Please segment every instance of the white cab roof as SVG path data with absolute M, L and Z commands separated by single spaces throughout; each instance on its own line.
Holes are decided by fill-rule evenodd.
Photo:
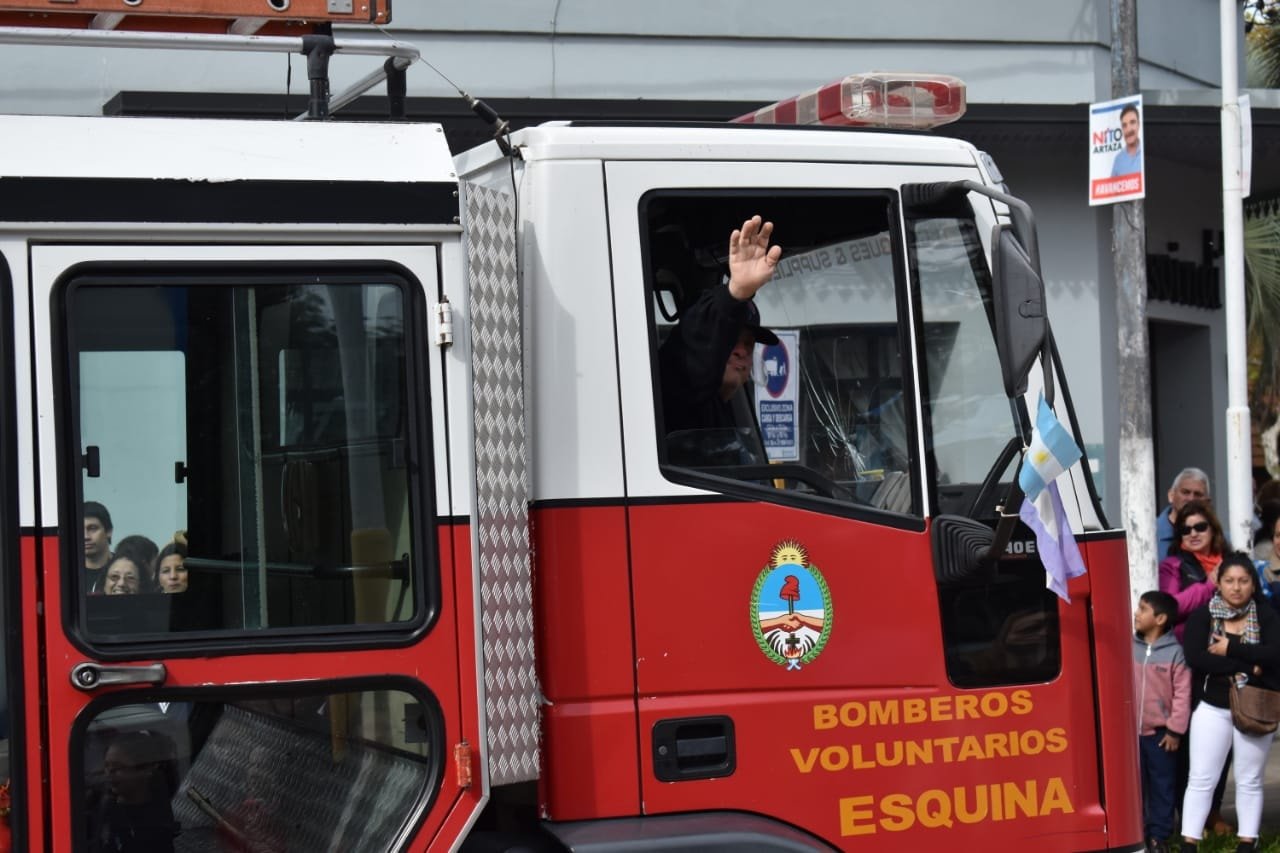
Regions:
M 924 134 L 818 128 L 787 128 L 728 125 L 721 126 L 695 125 L 634 126 L 628 125 L 573 125 L 565 123 L 551 123 L 513 133 L 512 144 L 519 146 L 525 161 L 560 159 L 768 161 L 920 163 L 971 166 L 975 163 L 974 147 L 960 140 Z M 500 156 L 495 144 L 487 144 L 457 156 L 458 174 L 466 175 L 483 168 Z

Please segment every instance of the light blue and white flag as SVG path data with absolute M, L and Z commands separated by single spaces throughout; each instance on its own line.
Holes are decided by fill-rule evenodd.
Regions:
M 1047 574 L 1047 587 L 1068 602 L 1067 583 L 1070 578 L 1083 575 L 1086 570 L 1069 524 L 1055 480 L 1082 456 L 1078 445 L 1056 417 L 1041 395 L 1031 442 L 1025 455 L 1019 475 L 1019 483 L 1026 495 L 1018 515 L 1035 534 L 1038 552 Z
M 1025 498 L 1019 513 L 1020 518 L 1035 534 L 1039 556 L 1045 568 L 1047 587 L 1068 602 L 1067 582 L 1071 578 L 1085 574 L 1086 569 L 1069 525 L 1057 484 L 1051 482 L 1043 489 L 1035 502 Z
M 1019 482 L 1026 497 L 1034 502 L 1045 487 L 1068 469 L 1082 454 L 1076 442 L 1059 421 L 1041 394 L 1039 400 L 1033 434 L 1019 474 Z

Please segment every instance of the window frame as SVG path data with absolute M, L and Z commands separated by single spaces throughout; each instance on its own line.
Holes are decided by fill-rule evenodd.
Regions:
M 638 200 L 638 235 L 642 264 L 656 449 L 659 473 L 666 481 L 718 493 L 709 500 L 756 501 L 819 512 L 825 515 L 875 523 L 888 528 L 924 532 L 926 507 L 920 481 L 925 462 L 920 457 L 920 421 L 917 404 L 918 383 L 913 379 L 904 385 L 904 412 L 909 441 L 907 474 L 909 479 L 913 511 L 905 515 L 853 502 L 761 486 L 672 464 L 666 461 L 666 444 L 660 375 L 658 327 L 655 311 L 655 274 L 649 222 L 650 205 L 657 201 L 708 198 L 729 199 L 883 199 L 892 252 L 896 333 L 904 378 L 915 376 L 917 360 L 911 328 L 919 318 L 912 313 L 906 258 L 906 247 L 900 196 L 896 188 L 861 188 L 726 186 L 717 188 L 697 187 L 663 187 L 646 190 Z M 729 223 L 729 231 L 739 223 Z
M 402 264 L 390 260 L 340 260 L 324 261 L 165 261 L 154 263 L 127 261 L 88 261 L 71 266 L 61 274 L 51 289 L 51 343 L 57 399 L 55 424 L 61 517 L 71 521 L 59 530 L 63 631 L 75 647 L 101 661 L 130 660 L 142 657 L 182 658 L 340 649 L 393 648 L 412 645 L 433 628 L 444 610 L 437 524 L 441 518 L 435 492 L 434 427 L 431 422 L 430 349 L 428 345 L 427 296 L 422 281 Z M 384 284 L 396 287 L 403 294 L 405 359 L 406 475 L 412 557 L 410 569 L 415 616 L 402 622 L 183 632 L 104 638 L 86 631 L 84 601 L 78 578 L 83 496 L 79 410 L 79 375 L 70 312 L 75 291 L 85 287 L 238 287 L 303 285 Z

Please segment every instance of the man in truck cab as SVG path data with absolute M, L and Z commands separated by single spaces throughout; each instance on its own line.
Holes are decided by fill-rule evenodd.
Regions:
M 760 324 L 759 312 L 753 301 L 754 294 L 770 280 L 781 255 L 781 246 L 768 244 L 774 225 L 755 215 L 729 236 L 729 283 L 704 291 L 696 301 L 682 312 L 678 324 L 658 351 L 664 423 L 668 437 L 686 431 L 750 429 L 758 445 L 758 431 L 746 405 L 735 408 L 735 396 L 750 380 L 754 343 L 778 344 L 778 337 Z

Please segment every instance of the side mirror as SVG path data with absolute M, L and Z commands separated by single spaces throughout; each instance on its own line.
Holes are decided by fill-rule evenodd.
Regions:
M 1045 349 L 1048 329 L 1043 282 L 1037 265 L 1032 260 L 1010 226 L 997 225 L 992 234 L 992 267 L 995 337 L 1006 395 L 1011 398 L 1023 395 L 1027 389 L 1029 372 L 1036 359 Z

